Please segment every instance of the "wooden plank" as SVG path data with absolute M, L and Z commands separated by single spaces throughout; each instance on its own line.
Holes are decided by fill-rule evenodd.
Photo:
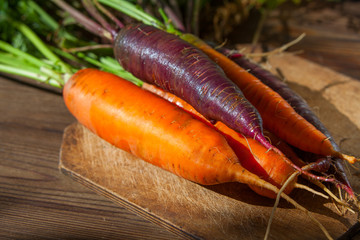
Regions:
M 263 238 L 274 200 L 261 197 L 252 192 L 247 186 L 235 183 L 206 187 L 187 181 L 161 169 L 151 165 L 121 150 L 117 149 L 96 136 L 81 125 L 76 123 L 66 129 L 61 150 L 60 167 L 64 173 L 102 195 L 155 223 L 160 225 L 184 238 L 223 239 L 259 239 Z M 360 122 L 357 117 L 360 100 L 355 96 L 360 87 L 360 83 L 356 81 L 319 66 L 290 55 L 286 55 L 271 60 L 272 67 L 287 66 L 281 69 L 296 91 L 305 90 L 307 100 L 315 99 L 318 105 L 318 111 L 323 119 L 323 111 L 330 111 L 324 122 L 335 135 L 335 139 L 353 143 L 360 136 L 359 131 Z M 305 214 L 282 202 L 277 210 L 271 233 L 271 239 L 326 239 L 319 229 Z M 322 199 L 302 190 L 295 190 L 291 196 L 310 211 L 328 230 L 334 238 L 338 237 L 356 222 L 356 215 L 350 213 L 340 216 L 330 201 Z M 341 144 L 345 151 L 360 156 L 360 151 L 358 146 L 350 144 Z M 359 180 L 351 176 L 351 181 L 356 191 L 359 192 Z M 338 102 L 339 98 L 355 101 L 354 105 L 342 100 L 343 105 Z M 331 93 L 337 89 L 341 89 L 341 94 Z
M 65 127 L 74 122 L 73 118 L 66 108 L 61 96 L 0 77 L 0 130 L 0 239 L 122 239 L 134 239 L 148 240 L 157 239 L 161 240 L 176 239 L 177 236 L 113 203 L 104 197 L 75 182 L 58 171 L 59 152 Z
M 360 45 L 359 25 L 360 1 L 340 1 L 336 3 L 327 3 L 324 1 L 313 1 L 309 4 L 306 4 L 284 12 L 284 13 L 289 14 L 286 20 L 286 27 L 283 25 L 284 21 L 279 21 L 278 14 L 272 14 L 266 22 L 263 34 L 263 40 L 262 44 L 269 44 L 273 47 L 279 47 L 305 33 L 306 37 L 299 42 L 288 49 L 290 52 L 297 51 L 303 52 L 299 56 L 311 61 L 330 68 L 358 80 L 360 79 L 360 59 L 359 55 Z

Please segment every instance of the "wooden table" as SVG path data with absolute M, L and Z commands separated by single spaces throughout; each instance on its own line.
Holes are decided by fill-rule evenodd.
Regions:
M 96 239 L 100 238 L 109 239 L 176 239 L 174 235 L 158 226 L 147 221 L 114 204 L 108 200 L 96 194 L 62 174 L 58 171 L 59 153 L 64 128 L 75 121 L 66 108 L 60 95 L 55 94 L 0 77 L 0 107 L 1 111 L 0 124 L 0 238 L 11 239 L 56 239 Z
M 83 186 L 60 173 L 58 169 L 59 154 L 64 128 L 75 121 L 66 108 L 60 95 L 10 80 L 5 77 L 0 77 L 0 218 L 0 239 L 7 239 L 147 239 L 178 239 L 176 235 L 136 215 L 87 189 Z M 336 66 L 336 70 L 360 79 L 360 73 L 355 71 L 352 64 L 347 65 L 346 62 L 351 60 L 346 58 L 339 60 L 334 59 L 329 66 Z M 332 52 L 332 48 L 322 51 L 318 51 L 315 58 L 322 59 L 322 53 L 328 54 Z M 359 41 L 357 42 L 357 57 L 360 53 Z

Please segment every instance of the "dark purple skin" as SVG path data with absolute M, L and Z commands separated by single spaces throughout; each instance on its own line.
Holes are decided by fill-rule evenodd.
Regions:
M 241 54 L 234 54 L 229 50 L 225 48 L 219 48 L 217 50 L 227 56 L 243 68 L 247 70 L 256 77 L 279 94 L 282 97 L 293 107 L 296 112 L 313 125 L 327 137 L 328 137 L 333 147 L 336 151 L 340 151 L 340 149 L 333 139 L 329 131 L 312 111 L 310 107 L 303 98 L 294 92 L 289 86 L 276 76 L 270 72 L 266 70 L 257 64 L 247 59 Z M 343 164 L 341 159 L 331 159 L 334 163 L 335 168 L 335 172 L 337 179 L 346 185 L 350 188 L 350 184 L 345 172 Z
M 135 24 L 127 26 L 120 31 L 116 37 L 114 45 L 115 56 L 118 61 L 125 69 L 143 81 L 156 85 L 161 88 L 178 96 L 190 104 L 198 111 L 207 118 L 212 121 L 220 121 L 224 123 L 229 127 L 248 136 L 255 138 L 268 148 L 272 148 L 272 146 L 266 139 L 262 133 L 262 121 L 260 115 L 253 105 L 246 100 L 241 90 L 231 81 L 226 76 L 222 69 L 201 51 L 177 36 L 168 33 L 148 25 L 140 24 Z

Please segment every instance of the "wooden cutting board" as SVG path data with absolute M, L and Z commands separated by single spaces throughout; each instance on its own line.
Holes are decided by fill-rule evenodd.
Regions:
M 61 150 L 59 167 L 63 173 L 109 199 L 187 239 L 263 239 L 267 224 L 274 201 L 257 195 L 250 190 L 246 185 L 235 183 L 224 184 L 213 186 L 203 186 L 187 181 L 157 167 L 151 165 L 127 153 L 112 146 L 95 135 L 78 123 L 74 123 L 65 130 Z M 345 152 L 360 156 L 360 149 L 357 143 L 360 139 L 360 100 L 359 96 L 360 82 L 337 73 L 289 54 L 271 58 L 270 62 L 273 69 L 280 67 L 290 86 L 307 100 L 333 134 L 335 138 Z M 320 229 L 302 212 L 294 208 L 283 200 L 277 210 L 271 230 L 271 239 L 326 239 Z M 301 190 L 296 190 L 290 195 L 298 202 L 309 210 L 327 229 L 333 238 L 337 238 L 356 222 L 357 215 L 349 212 L 341 216 L 330 201 Z M 355 190 L 359 193 L 359 180 L 355 169 L 350 179 Z

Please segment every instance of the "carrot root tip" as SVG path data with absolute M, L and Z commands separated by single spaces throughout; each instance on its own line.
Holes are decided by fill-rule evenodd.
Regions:
M 351 164 L 353 164 L 360 161 L 360 160 L 353 156 L 348 155 L 339 153 L 341 154 L 341 158 L 347 161 Z

